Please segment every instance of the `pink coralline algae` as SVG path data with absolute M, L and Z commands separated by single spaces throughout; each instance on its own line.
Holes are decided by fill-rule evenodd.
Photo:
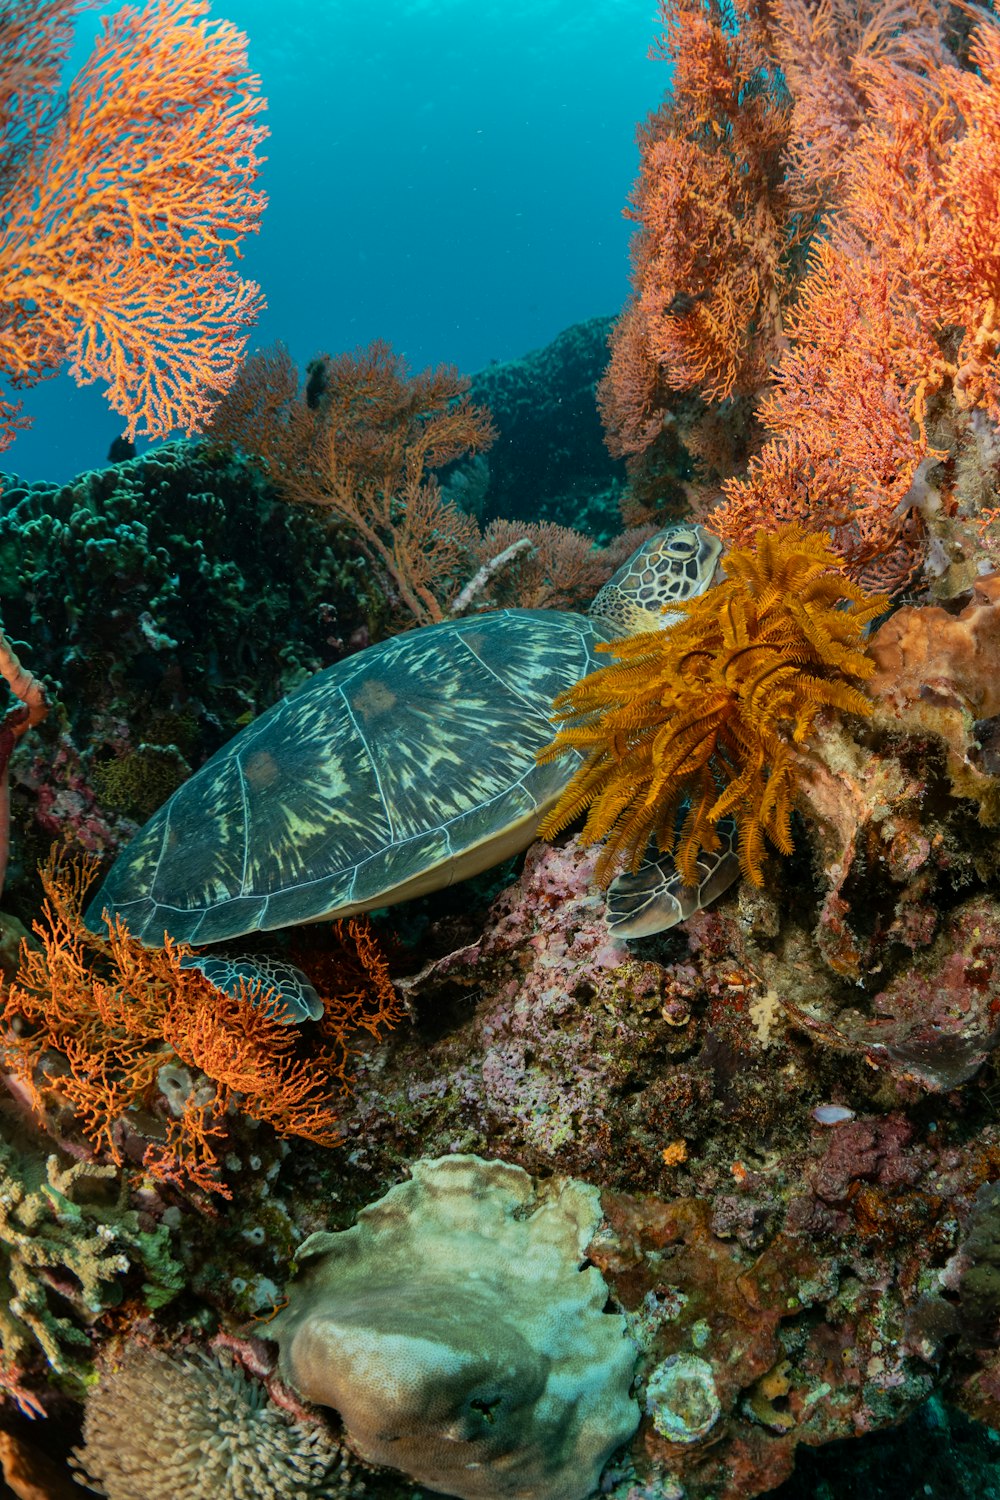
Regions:
M 495 900 L 481 936 L 428 963 L 406 986 L 416 1026 L 361 1063 L 345 1193 L 370 1194 L 370 1176 L 392 1179 L 417 1142 L 434 1151 L 495 1151 L 532 1171 L 568 1171 L 600 1184 L 607 1224 L 587 1250 L 626 1312 L 641 1351 L 638 1395 L 645 1415 L 613 1495 L 680 1495 L 689 1500 L 751 1500 L 789 1475 L 798 1443 L 814 1446 L 898 1423 L 936 1388 L 987 1421 L 1000 1421 L 1000 1370 L 982 1347 L 982 1298 L 953 1306 L 948 1287 L 959 1263 L 983 1263 L 980 1190 L 1000 1178 L 1000 1130 L 990 1103 L 1000 1016 L 1000 909 L 983 882 L 996 863 L 991 834 L 950 787 L 942 759 L 923 761 L 927 734 L 876 730 L 857 764 L 831 732 L 820 748 L 800 805 L 806 836 L 794 867 L 773 863 L 765 891 L 735 891 L 673 932 L 630 946 L 609 938 L 590 858 L 572 843 L 530 850 L 520 879 Z M 971 1351 L 969 1370 L 949 1367 L 944 1354 L 956 1338 Z M 840 850 L 840 869 L 822 865 L 825 850 Z M 834 770 L 847 768 L 838 807 Z

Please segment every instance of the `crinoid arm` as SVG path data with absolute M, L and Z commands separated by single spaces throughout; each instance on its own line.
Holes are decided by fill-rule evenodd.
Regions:
M 736 824 L 735 849 L 744 878 L 763 885 L 766 840 L 784 855 L 792 851 L 791 814 L 797 769 L 796 746 L 810 739 L 822 711 L 867 716 L 872 705 L 860 686 L 873 670 L 864 643 L 866 626 L 886 608 L 885 596 L 869 596 L 846 576 L 826 534 L 806 533 L 795 523 L 758 533 L 754 548 L 732 552 L 723 562 L 725 581 L 678 605 L 678 619 L 663 631 L 609 643 L 605 648 L 618 659 L 562 695 L 555 706 L 561 732 L 540 757 L 547 760 L 574 748 L 586 758 L 540 831 L 549 837 L 586 812 L 585 842 L 606 841 L 598 869 L 605 880 L 616 863 L 629 866 L 615 901 L 661 902 L 660 916 L 675 909 L 676 884 L 702 890 L 702 861 L 726 851 L 717 826 L 728 817 Z M 663 875 L 662 887 L 645 863 L 672 855 L 674 875 Z M 656 836 L 660 852 L 646 856 L 650 835 Z M 689 806 L 679 828 L 674 822 L 683 801 Z

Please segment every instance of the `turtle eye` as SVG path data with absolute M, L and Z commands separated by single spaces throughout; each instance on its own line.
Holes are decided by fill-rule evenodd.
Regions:
M 697 539 L 691 531 L 687 530 L 673 534 L 667 549 L 667 555 L 672 557 L 683 558 L 689 557 L 697 548 Z

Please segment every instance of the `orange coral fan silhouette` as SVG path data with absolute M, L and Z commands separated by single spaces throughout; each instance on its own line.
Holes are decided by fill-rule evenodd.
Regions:
M 236 444 L 258 461 L 287 501 L 316 506 L 349 530 L 419 625 L 444 619 L 443 601 L 460 586 L 477 547 L 479 532 L 475 521 L 442 495 L 432 472 L 468 452 L 487 448 L 495 437 L 488 411 L 468 402 L 465 382 L 453 367 L 443 366 L 411 375 L 405 362 L 381 339 L 356 352 L 314 361 L 301 394 L 296 369 L 283 347 L 258 352 L 248 360 L 217 408 L 207 434 L 215 440 Z
M 737 821 L 739 862 L 745 878 L 761 885 L 765 834 L 782 853 L 791 853 L 790 816 L 796 771 L 795 746 L 807 740 L 823 708 L 867 716 L 872 705 L 855 683 L 870 676 L 875 667 L 861 646 L 865 626 L 888 605 L 885 596 L 868 597 L 845 576 L 827 538 L 792 525 L 756 535 L 756 551 L 734 551 L 722 562 L 728 580 L 676 608 L 683 618 L 667 629 L 597 646 L 616 655 L 616 663 L 594 672 L 556 700 L 556 715 L 565 725 L 541 759 L 577 750 L 584 761 L 539 832 L 550 838 L 586 810 L 585 843 L 605 841 L 597 872 L 605 884 L 620 857 L 637 869 L 652 835 L 665 852 L 673 852 L 685 883 L 695 884 L 698 852 L 721 848 L 715 825 L 728 814 Z
M 188 949 L 167 940 L 162 950 L 147 949 L 131 938 L 119 920 L 104 939 L 86 929 L 80 913 L 96 862 L 56 854 L 42 872 L 45 895 L 42 920 L 33 925 L 41 947 L 23 943 L 17 977 L 0 996 L 0 1054 L 4 1065 L 45 1119 L 68 1107 L 94 1148 L 122 1164 L 122 1126 L 129 1111 L 150 1106 L 163 1089 L 164 1071 L 180 1067 L 196 1070 L 164 1119 L 164 1140 L 147 1146 L 143 1164 L 154 1176 L 228 1194 L 220 1175 L 219 1150 L 226 1137 L 225 1117 L 231 1105 L 286 1134 L 329 1146 L 339 1142 L 333 1099 L 349 1085 L 350 1037 L 362 1027 L 377 1036 L 399 1019 L 401 1010 L 379 949 L 365 921 L 341 923 L 342 961 L 336 967 L 337 984 L 310 1048 L 267 998 L 247 988 L 239 998 L 218 991 L 197 969 L 181 966 Z
M 258 78 L 247 71 L 245 36 L 229 23 L 208 21 L 208 0 L 153 0 L 140 11 L 127 7 L 105 22 L 92 54 L 58 108 L 51 97 L 68 40 L 72 5 L 30 0 L 3 15 L 0 32 L 0 378 L 14 388 L 32 385 L 67 363 L 78 383 L 106 382 L 109 403 L 126 419 L 127 432 L 161 436 L 178 426 L 192 432 L 207 416 L 215 395 L 230 383 L 244 350 L 246 329 L 263 306 L 257 286 L 239 276 L 227 257 L 257 225 L 266 199 L 252 187 L 259 165 L 255 150 L 265 135 Z M 0 393 L 0 449 L 9 445 L 20 422 L 17 404 Z

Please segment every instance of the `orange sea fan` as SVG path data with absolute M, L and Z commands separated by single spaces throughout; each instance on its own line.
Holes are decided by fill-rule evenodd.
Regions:
M 235 444 L 258 461 L 285 501 L 314 507 L 335 525 L 344 527 L 419 625 L 444 619 L 447 603 L 465 581 L 480 538 L 477 522 L 443 494 L 433 472 L 468 452 L 489 448 L 496 435 L 487 410 L 468 401 L 467 383 L 451 365 L 413 373 L 385 341 L 375 340 L 357 351 L 314 360 L 301 390 L 295 365 L 281 346 L 253 353 L 217 407 L 205 434 L 215 442 Z
M 125 418 L 126 432 L 162 436 L 176 427 L 194 431 L 234 374 L 261 301 L 256 284 L 243 280 L 227 257 L 256 228 L 266 200 L 253 186 L 259 165 L 256 150 L 267 131 L 257 118 L 265 105 L 246 60 L 246 37 L 228 22 L 208 20 L 208 0 L 152 0 L 139 10 L 127 6 L 105 21 L 90 58 L 59 104 L 42 96 L 56 86 L 57 66 L 68 40 L 69 5 L 32 0 L 25 7 L 30 35 L 15 34 L 0 53 L 0 376 L 16 388 L 33 384 L 66 363 L 78 383 L 105 382 L 111 407 Z M 0 393 L 0 448 L 7 446 L 18 423 L 17 407 Z
M 790 218 L 782 183 L 781 155 L 787 136 L 789 103 L 767 50 L 767 29 L 757 8 L 741 1 L 732 7 L 705 0 L 661 0 L 660 16 L 666 31 L 656 52 L 674 64 L 672 88 L 663 105 L 638 131 L 642 166 L 626 214 L 640 225 L 632 247 L 634 295 L 612 338 L 612 362 L 598 392 L 612 452 L 637 453 L 656 436 L 657 389 L 694 390 L 713 401 L 759 388 L 781 342 L 780 305 L 789 270 L 786 255 L 799 230 Z
M 793 524 L 757 534 L 754 551 L 732 551 L 722 564 L 727 580 L 675 609 L 684 617 L 670 628 L 598 646 L 614 655 L 616 662 L 593 673 L 556 700 L 556 716 L 565 725 L 540 758 L 547 761 L 574 749 L 585 759 L 539 832 L 549 838 L 585 811 L 584 843 L 606 842 L 598 863 L 598 877 L 606 884 L 618 860 L 636 870 L 653 836 L 663 851 L 676 851 L 677 868 L 686 884 L 695 884 L 698 852 L 720 849 L 716 826 L 727 815 L 736 819 L 741 870 L 749 881 L 761 885 L 765 834 L 781 852 L 791 853 L 790 812 L 796 773 L 795 746 L 807 740 L 824 708 L 866 716 L 872 706 L 857 685 L 875 670 L 862 645 L 865 626 L 888 605 L 885 596 L 868 597 L 845 576 L 827 538 Z
M 168 940 L 161 950 L 144 948 L 117 922 L 104 939 L 88 931 L 81 919 L 84 895 L 94 873 L 93 861 L 56 856 L 42 872 L 45 894 L 42 917 L 33 927 L 41 946 L 23 945 L 17 977 L 0 995 L 0 1052 L 5 1070 L 16 1079 L 44 1118 L 68 1108 L 95 1150 L 122 1163 L 122 1130 L 131 1111 L 150 1108 L 164 1089 L 164 1077 L 180 1068 L 194 1071 L 162 1117 L 162 1138 L 147 1146 L 144 1165 L 154 1176 L 228 1194 L 220 1175 L 219 1150 L 226 1137 L 225 1116 L 232 1106 L 283 1134 L 330 1146 L 339 1141 L 334 1100 L 348 1088 L 352 1035 L 361 1027 L 378 1036 L 400 1018 L 401 1010 L 382 957 L 364 920 L 341 924 L 345 982 L 330 1000 L 310 1042 L 283 1021 L 267 997 L 245 989 L 240 998 L 220 992 L 196 968 L 182 966 L 187 949 Z
M 732 545 L 747 546 L 760 524 L 795 520 L 832 533 L 836 550 L 855 577 L 863 576 L 876 559 L 897 556 L 896 570 L 883 584 L 893 590 L 906 584 L 918 560 L 915 525 L 909 499 L 920 464 L 931 454 L 926 435 L 913 420 L 912 407 L 920 379 L 935 363 L 939 351 L 913 304 L 908 277 L 863 252 L 857 241 L 843 237 L 818 245 L 798 308 L 788 324 L 793 343 L 777 371 L 774 392 L 760 406 L 761 417 L 774 438 L 750 464 L 747 478 L 723 483 L 725 501 L 712 512 L 709 524 Z
M 772 394 L 761 404 L 760 417 L 773 436 L 742 480 L 729 482 L 711 522 L 729 542 L 744 544 L 757 526 L 777 515 L 798 516 L 807 525 L 833 529 L 835 544 L 855 578 L 878 576 L 888 588 L 900 588 L 919 563 L 926 464 L 947 455 L 930 447 L 927 426 L 933 412 L 980 409 L 994 422 L 1000 421 L 1000 249 L 1000 25 L 986 17 L 971 35 L 968 70 L 957 63 L 929 60 L 919 90 L 908 73 L 887 67 L 871 72 L 868 116 L 842 158 L 840 202 L 812 259 L 797 307 L 786 325 L 793 348 L 781 360 Z

